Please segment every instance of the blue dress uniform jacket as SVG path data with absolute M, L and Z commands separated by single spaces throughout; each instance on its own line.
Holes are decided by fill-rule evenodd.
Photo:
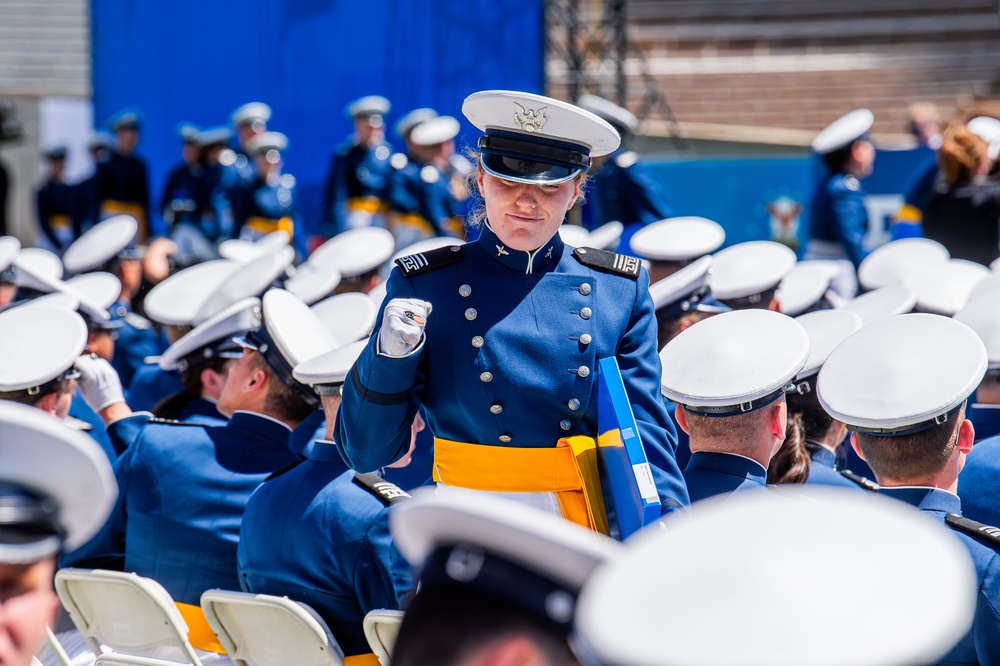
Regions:
M 36 212 L 41 230 L 56 251 L 60 252 L 66 249 L 67 245 L 82 234 L 82 221 L 78 213 L 77 195 L 75 186 L 49 179 L 36 193 Z
M 287 174 L 283 174 L 272 182 L 257 177 L 248 185 L 240 187 L 235 190 L 233 203 L 234 235 L 240 237 L 242 228 L 256 218 L 273 222 L 273 227 L 265 230 L 255 229 L 253 236 L 247 239 L 254 239 L 278 229 L 278 221 L 286 218 L 292 221 L 292 244 L 300 258 L 304 258 L 307 253 L 307 245 L 308 233 L 300 216 L 297 211 L 295 196 L 295 178 Z
M 757 462 L 739 455 L 704 451 L 696 451 L 691 454 L 690 460 L 682 473 L 692 502 L 719 495 L 728 495 L 759 490 L 766 488 L 767 470 Z
M 131 307 L 122 301 L 118 301 L 109 309 L 112 319 L 122 320 L 122 325 L 116 332 L 115 352 L 111 364 L 118 374 L 123 386 L 129 387 L 137 370 L 146 366 L 145 358 L 162 354 L 168 346 L 165 337 L 156 330 L 150 321 L 132 311 Z
M 868 215 L 864 203 L 865 193 L 856 177 L 843 173 L 838 173 L 829 176 L 820 184 L 810 206 L 809 238 L 839 244 L 848 259 L 857 267 L 868 253 L 863 247 L 863 240 L 868 228 Z
M 690 443 L 688 434 L 684 431 L 676 421 L 675 412 L 678 403 L 669 400 L 665 397 L 663 397 L 664 404 L 669 415 L 675 431 L 677 435 L 677 445 L 675 458 L 679 469 L 683 470 L 687 465 L 691 457 Z
M 110 200 L 132 205 L 139 207 L 145 217 L 146 228 L 142 228 L 143 220 L 138 220 L 140 224 L 140 240 L 144 240 L 149 229 L 150 195 L 146 164 L 143 159 L 135 155 L 126 156 L 114 151 L 108 160 L 97 164 L 94 184 L 96 196 L 96 203 L 98 207 Z
M 395 548 L 388 530 L 389 499 L 367 489 L 355 481 L 356 473 L 347 467 L 333 442 L 319 440 L 306 448 L 308 459 L 262 483 L 249 499 L 243 521 L 238 552 L 239 577 L 244 591 L 283 596 L 308 604 L 324 619 L 347 656 L 370 652 L 361 626 L 366 612 L 376 609 L 397 609 L 412 584 L 408 565 Z M 398 488 L 386 483 L 388 496 L 406 497 Z
M 862 489 L 857 484 L 851 481 L 835 470 L 836 462 L 836 453 L 822 446 L 810 454 L 811 462 L 809 475 L 805 483 L 843 487 L 849 487 L 855 489 Z
M 1000 435 L 976 443 L 970 453 L 966 458 L 965 465 L 959 477 L 958 494 L 962 499 L 963 515 L 971 519 L 992 525 L 1000 525 Z
M 81 556 L 91 560 L 124 556 L 124 569 L 159 581 L 175 601 L 199 605 L 202 592 L 212 588 L 239 590 L 236 554 L 243 512 L 251 493 L 272 472 L 298 459 L 288 448 L 290 428 L 266 416 L 238 411 L 225 426 L 184 425 L 151 422 L 150 414 L 136 414 L 109 424 L 111 439 L 120 439 L 125 451 L 115 467 L 120 496 L 106 526 Z
M 156 365 L 145 365 L 134 372 L 132 379 L 128 386 L 128 405 L 134 411 L 151 411 L 154 406 L 164 398 L 181 391 L 183 387 L 180 375 L 177 371 L 165 371 Z
M 86 404 L 78 387 L 74 394 L 68 414 L 69 416 L 88 424 L 92 427 L 86 431 L 101 447 L 105 452 L 113 465 L 121 452 L 115 449 L 107 433 L 104 422 L 99 415 Z
M 436 236 L 460 236 L 463 230 L 459 212 L 462 206 L 453 194 L 449 176 L 433 165 L 409 161 L 403 166 L 392 170 L 389 189 L 389 199 L 392 210 L 398 214 L 392 229 L 397 238 L 397 247 L 405 247 L 419 240 Z
M 392 153 L 392 146 L 387 142 L 375 147 L 360 144 L 352 137 L 338 148 L 332 159 L 329 174 L 325 183 L 323 205 L 324 223 L 322 233 L 328 237 L 348 229 L 346 204 L 348 200 L 372 197 L 387 202 L 389 186 L 392 170 L 389 158 Z
M 996 405 L 979 403 L 974 403 L 969 408 L 967 414 L 967 418 L 972 421 L 975 431 L 975 439 L 977 442 L 1000 435 L 1000 405 Z
M 973 627 L 965 637 L 939 664 L 979 664 L 986 665 L 1000 663 L 1000 587 L 1000 557 L 995 546 L 987 541 L 953 529 L 972 557 L 977 573 L 977 601 Z M 903 488 L 881 488 L 878 493 L 907 503 L 943 522 L 948 514 L 962 514 L 962 502 L 958 496 L 940 489 L 924 487 L 907 487 Z
M 433 303 L 422 346 L 406 358 L 392 358 L 376 353 L 381 313 L 369 343 L 346 381 L 334 439 L 340 444 L 351 467 L 370 472 L 401 457 L 410 443 L 410 425 L 419 406 L 424 404 L 428 425 L 438 438 L 466 443 L 518 447 L 553 447 L 561 437 L 597 434 L 597 359 L 616 356 L 665 512 L 689 501 L 675 458 L 676 435 L 659 390 L 661 370 L 656 347 L 656 323 L 645 270 L 635 279 L 591 268 L 579 262 L 557 234 L 534 253 L 508 249 L 486 224 L 478 240 L 454 250 L 461 257 L 453 263 L 407 278 L 396 268 L 389 277 L 386 298 L 418 298 Z
M 618 247 L 621 252 L 630 253 L 629 240 L 634 233 L 647 224 L 676 215 L 669 203 L 661 185 L 651 177 L 646 169 L 640 164 L 636 153 L 620 149 L 610 156 L 588 185 L 586 200 L 581 211 L 582 225 L 590 231 L 610 221 L 620 221 L 625 227 Z

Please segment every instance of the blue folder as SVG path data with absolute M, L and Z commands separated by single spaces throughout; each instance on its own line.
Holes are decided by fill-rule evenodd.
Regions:
M 643 527 L 658 521 L 661 514 L 659 497 L 616 359 L 612 357 L 598 360 L 598 457 L 612 537 L 623 540 Z

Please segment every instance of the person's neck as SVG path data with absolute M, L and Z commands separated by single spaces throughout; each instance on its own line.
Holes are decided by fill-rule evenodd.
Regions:
M 941 473 L 941 474 L 924 477 L 903 479 L 876 475 L 876 479 L 881 487 L 891 488 L 894 487 L 925 487 L 939 489 L 947 491 L 953 494 L 957 494 L 958 482 L 957 475 Z
M 763 444 L 751 447 L 734 447 L 732 441 L 727 439 L 720 440 L 709 438 L 700 438 L 693 431 L 690 435 L 690 451 L 695 452 L 706 452 L 736 455 L 751 459 L 757 462 L 766 469 L 771 459 L 771 447 Z

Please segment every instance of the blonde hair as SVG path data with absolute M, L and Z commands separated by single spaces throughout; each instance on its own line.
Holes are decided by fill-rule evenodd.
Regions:
M 969 178 L 987 157 L 988 149 L 988 144 L 985 140 L 969 131 L 964 124 L 947 129 L 943 136 L 943 143 L 937 154 L 937 160 L 942 172 L 946 183 L 951 186 Z

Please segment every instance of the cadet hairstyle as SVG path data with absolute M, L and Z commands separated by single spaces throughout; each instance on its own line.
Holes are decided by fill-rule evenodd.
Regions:
M 692 435 L 700 439 L 726 440 L 732 452 L 740 454 L 751 449 L 754 441 L 753 437 L 747 437 L 751 433 L 755 436 L 762 428 L 766 427 L 767 415 L 771 407 L 777 404 L 777 400 L 762 407 L 749 412 L 720 417 L 705 416 L 693 413 L 685 408 L 686 415 Z
M 937 152 L 937 161 L 948 186 L 953 186 L 969 179 L 982 162 L 987 159 L 988 144 L 985 140 L 969 131 L 965 125 L 952 127 L 945 131 L 941 148 Z
M 304 420 L 313 413 L 314 408 L 293 392 L 276 374 L 268 365 L 261 354 L 255 352 L 250 359 L 250 367 L 255 370 L 264 370 L 269 376 L 269 386 L 264 406 L 267 411 L 287 421 L 300 422 Z
M 804 394 L 793 392 L 786 394 L 787 412 L 786 438 L 768 467 L 768 483 L 803 483 L 807 479 L 811 469 L 811 453 L 816 450 L 818 445 L 806 440 L 824 440 L 835 420 L 822 408 L 814 389 Z M 809 382 L 814 387 L 816 379 L 814 375 Z
M 568 645 L 566 637 L 553 627 L 535 618 L 509 601 L 469 586 L 446 583 L 423 584 L 409 604 L 394 647 L 393 666 L 455 666 L 496 641 L 517 636 L 529 638 L 545 657 L 548 666 L 568 666 L 578 663 Z
M 945 466 L 956 447 L 959 427 L 965 419 L 965 404 L 945 423 L 909 435 L 893 436 L 880 436 L 857 432 L 857 437 L 866 461 L 878 479 L 885 477 L 902 482 L 915 481 L 940 472 Z
M 201 371 L 208 369 L 222 374 L 226 368 L 226 363 L 231 359 L 215 357 L 190 367 L 181 375 L 182 383 L 182 390 L 160 400 L 151 410 L 156 417 L 167 419 L 178 419 L 185 408 L 193 401 L 200 398 L 202 394 Z
M 37 407 L 44 397 L 50 394 L 57 393 L 63 394 L 72 392 L 72 388 L 69 379 L 61 379 L 59 380 L 51 380 L 40 386 L 39 391 L 33 394 L 29 394 L 26 390 L 17 390 L 6 392 L 0 392 L 0 400 L 3 400 L 34 407 Z
M 466 218 L 468 227 L 473 228 L 480 227 L 487 219 L 485 202 L 479 190 L 477 181 L 480 174 L 486 173 L 481 164 L 479 151 L 468 149 L 465 156 L 472 161 L 477 167 L 470 172 L 466 183 L 469 194 L 468 204 L 469 208 Z M 586 188 L 590 180 L 589 170 L 579 173 L 567 182 L 579 181 L 581 185 L 581 194 L 575 205 L 583 204 L 585 200 Z
M 658 321 L 657 326 L 657 334 L 658 350 L 662 350 L 665 345 L 679 335 L 685 325 L 690 326 L 716 314 L 717 313 L 697 310 L 693 310 L 684 313 L 679 317 L 671 319 L 667 318 Z

